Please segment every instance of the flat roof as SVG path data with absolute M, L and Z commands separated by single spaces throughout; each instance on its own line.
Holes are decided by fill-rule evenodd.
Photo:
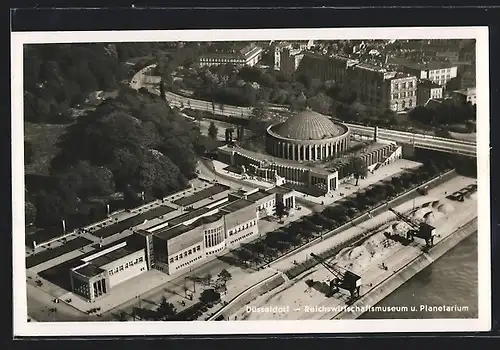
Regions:
M 254 204 L 254 202 L 247 200 L 243 199 L 239 199 L 237 200 L 232 202 L 228 204 L 222 208 L 220 209 L 222 210 L 229 213 L 235 212 L 239 210 Z
M 165 205 L 162 205 L 158 207 L 137 215 L 131 217 L 119 222 L 100 229 L 94 232 L 91 232 L 92 235 L 103 238 L 111 236 L 138 225 L 144 222 L 144 221 L 153 219 L 171 212 L 177 209 L 173 208 Z
M 212 207 L 212 209 L 205 207 L 203 207 L 198 209 L 190 211 L 169 221 L 168 222 L 169 226 L 167 227 L 177 226 L 175 225 L 181 224 L 196 217 L 204 214 L 214 209 Z
M 83 266 L 79 268 L 74 270 L 74 271 L 87 277 L 92 277 L 100 274 L 106 271 L 102 269 L 95 265 L 91 263 Z
M 279 186 L 276 186 L 272 188 L 265 190 L 268 191 L 269 193 L 278 194 L 287 194 L 293 192 L 291 189 Z
M 250 201 L 254 202 L 264 198 L 270 195 L 272 193 L 267 192 L 266 190 L 260 189 L 259 190 L 247 196 L 247 199 Z
M 173 238 L 183 234 L 195 228 L 197 226 L 190 224 L 192 225 L 188 225 L 178 224 L 177 226 L 171 227 L 167 227 L 158 231 L 154 233 L 154 235 L 166 241 Z
M 99 267 L 103 266 L 111 262 L 115 261 L 133 253 L 133 251 L 129 248 L 128 250 L 125 246 L 121 248 L 117 249 L 96 258 L 90 261 L 91 264 L 96 266 Z
M 216 184 L 212 186 L 207 188 L 206 188 L 186 197 L 184 197 L 172 202 L 172 203 L 176 204 L 180 206 L 188 206 L 207 198 L 215 195 L 221 193 L 230 189 L 231 187 L 220 184 Z

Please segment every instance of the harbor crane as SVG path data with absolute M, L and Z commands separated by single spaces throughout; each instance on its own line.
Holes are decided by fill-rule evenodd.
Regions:
M 408 224 L 410 226 L 410 230 L 407 234 L 407 239 L 413 241 L 415 237 L 423 239 L 426 243 L 426 247 L 431 248 L 434 243 L 434 238 L 436 234 L 436 228 L 424 222 L 408 216 L 401 213 L 391 208 L 388 209 L 394 214 L 401 220 Z
M 330 297 L 337 292 L 341 288 L 349 291 L 351 296 L 351 300 L 357 299 L 359 297 L 359 293 L 361 284 L 361 277 L 354 273 L 344 268 L 337 265 L 333 265 L 327 262 L 323 259 L 313 253 L 309 254 L 317 261 L 322 265 L 333 275 L 333 279 L 330 280 L 330 289 L 329 293 L 326 297 Z

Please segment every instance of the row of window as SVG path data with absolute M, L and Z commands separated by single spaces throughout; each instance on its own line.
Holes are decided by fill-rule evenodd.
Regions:
M 210 229 L 204 230 L 204 234 L 209 234 L 213 233 L 220 232 L 223 230 L 223 227 L 221 226 L 215 229 Z
M 394 88 L 399 90 L 400 89 L 413 88 L 414 86 L 414 82 L 412 81 L 408 81 L 410 82 L 396 83 L 394 84 Z
M 237 227 L 228 231 L 229 235 L 230 236 L 231 236 L 242 231 L 243 230 L 248 229 L 248 228 L 256 225 L 256 220 L 251 220 L 251 221 Z
M 412 100 L 408 100 L 407 102 L 403 100 L 403 101 L 400 102 L 402 103 L 394 102 L 394 106 L 393 104 L 395 110 L 398 110 L 399 107 L 401 107 L 401 109 L 409 108 L 413 107 L 413 102 Z
M 170 263 L 172 263 L 175 261 L 181 260 L 182 259 L 190 255 L 191 255 L 197 251 L 199 251 L 201 250 L 201 246 L 199 245 L 195 247 L 188 250 L 183 253 L 182 253 L 170 258 Z
M 214 251 L 208 252 L 206 253 L 207 257 L 209 255 L 215 254 L 225 249 L 225 247 L 222 247 Z
M 410 92 L 394 93 L 392 96 L 393 99 L 397 99 L 409 97 L 416 96 L 416 91 L 408 91 Z
M 109 270 L 107 274 L 112 275 L 129 268 L 141 262 L 143 262 L 143 257 L 140 257 L 135 260 L 136 261 L 131 261 L 117 267 L 113 270 Z
M 450 74 L 450 69 L 448 68 L 449 69 L 434 70 L 430 70 L 429 73 L 430 75 L 434 75 L 447 73 Z
M 195 258 L 194 259 L 180 265 L 176 267 L 176 271 L 177 270 L 181 268 L 185 267 L 202 258 L 202 256 L 199 256 Z
M 231 244 L 234 244 L 254 234 L 253 230 L 252 232 L 250 232 L 238 238 L 233 241 L 231 241 Z
M 275 206 L 275 201 L 274 199 L 269 202 L 266 202 L 265 204 L 258 206 L 257 211 L 264 209 L 264 208 L 273 207 Z

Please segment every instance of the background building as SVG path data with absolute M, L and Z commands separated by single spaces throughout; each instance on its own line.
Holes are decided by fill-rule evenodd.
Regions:
M 457 76 L 458 67 L 450 63 L 437 61 L 433 61 L 431 62 L 418 64 L 418 63 L 407 62 L 400 64 L 401 69 L 409 74 L 417 76 L 420 79 L 427 79 L 443 87 L 449 81 Z
M 351 92 L 355 93 L 360 103 L 368 107 L 376 113 L 390 109 L 394 111 L 401 111 L 415 107 L 417 100 L 417 77 L 403 72 L 388 71 L 381 66 L 362 62 L 345 57 L 335 55 L 327 56 L 310 53 L 305 53 L 298 69 L 298 73 L 310 76 L 326 81 L 333 81 L 340 86 L 347 87 Z
M 466 88 L 468 89 L 463 89 L 454 91 L 452 92 L 451 97 L 458 102 L 463 103 L 471 102 L 474 106 L 476 103 L 476 89 L 474 88 Z
M 262 56 L 263 49 L 255 44 L 249 44 L 241 49 L 233 52 L 219 52 L 202 54 L 198 59 L 198 64 L 201 66 L 215 66 L 223 64 L 232 64 L 236 66 L 254 66 L 261 60 Z
M 424 106 L 430 99 L 439 100 L 443 98 L 443 87 L 432 82 L 432 81 L 426 79 L 421 81 L 418 85 L 417 94 L 417 104 L 420 106 Z

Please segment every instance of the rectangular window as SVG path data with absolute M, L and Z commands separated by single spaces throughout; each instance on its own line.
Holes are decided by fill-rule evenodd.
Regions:
M 186 257 L 187 257 L 187 252 L 184 252 L 183 256 Z
M 197 251 L 200 251 L 201 248 L 199 244 L 197 247 Z
M 176 256 L 175 257 L 175 261 L 178 261 L 178 258 L 180 257 Z
M 173 263 L 174 261 L 174 259 L 172 258 L 170 258 L 170 263 Z
M 109 275 L 113 275 L 113 270 L 109 270 L 108 273 Z
M 140 257 L 139 260 L 139 262 L 142 262 L 143 261 L 143 257 Z
M 119 268 L 119 271 L 123 271 L 124 270 L 124 266 L 122 264 Z
M 117 266 L 114 271 L 116 273 L 118 273 L 119 269 Z
M 129 264 L 127 263 L 126 262 L 124 267 L 127 268 L 128 268 Z

